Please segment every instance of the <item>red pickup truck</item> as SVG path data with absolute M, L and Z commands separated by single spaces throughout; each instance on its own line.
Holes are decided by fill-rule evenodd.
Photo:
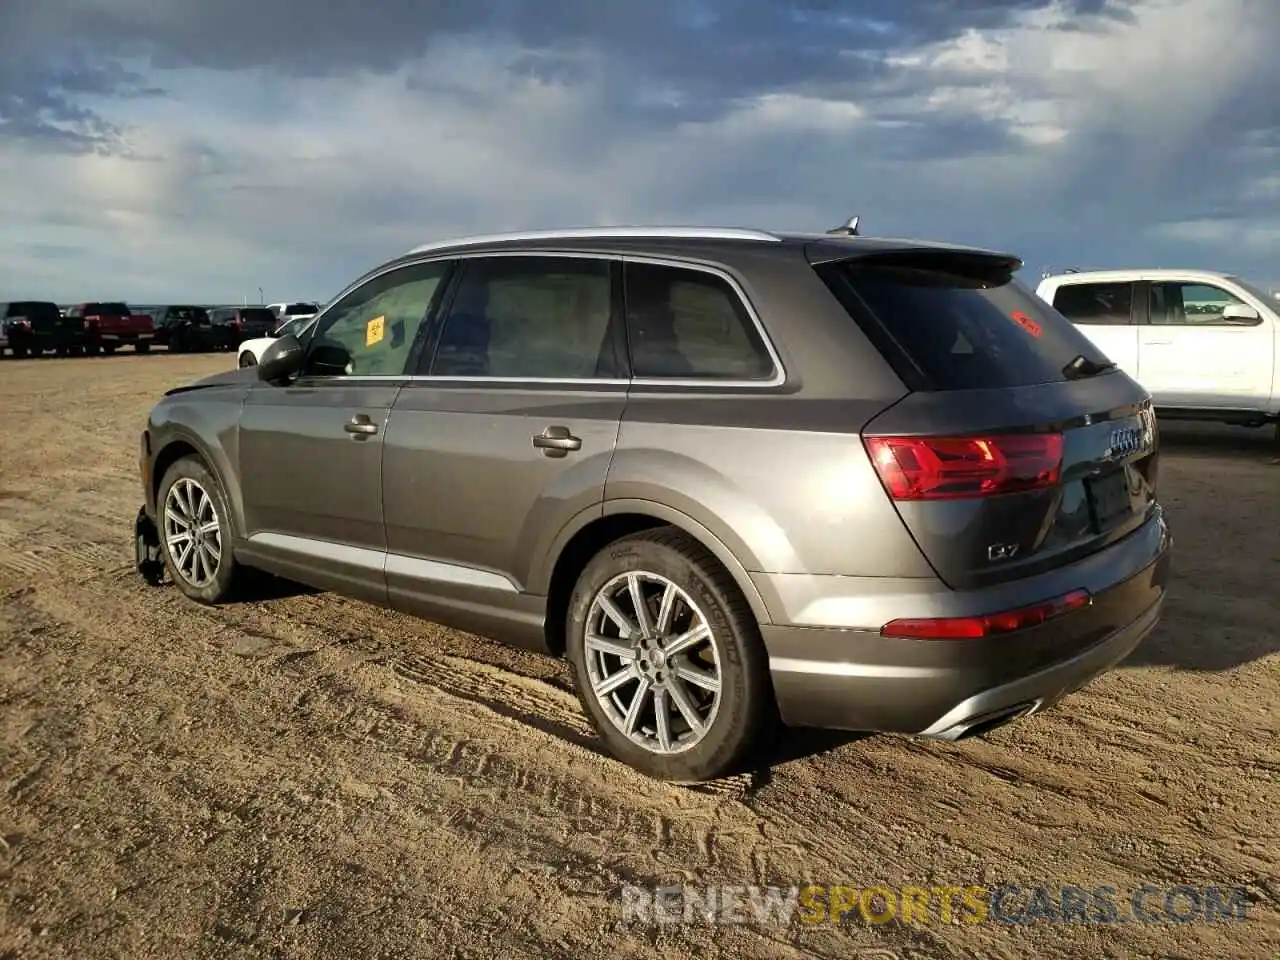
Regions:
M 100 352 L 110 354 L 123 345 L 132 345 L 138 353 L 148 353 L 155 338 L 154 320 L 150 315 L 133 313 L 124 302 L 90 302 L 73 306 L 68 312 L 68 316 L 84 318 L 85 353 L 92 355 Z

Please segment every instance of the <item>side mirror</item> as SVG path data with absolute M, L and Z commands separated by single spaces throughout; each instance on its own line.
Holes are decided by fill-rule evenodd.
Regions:
M 259 380 L 271 383 L 281 383 L 286 381 L 301 369 L 304 356 L 304 349 L 296 337 L 291 334 L 286 334 L 278 339 L 265 350 L 257 366 Z
M 1227 305 L 1223 310 L 1221 320 L 1248 323 L 1257 322 L 1260 318 L 1259 312 L 1252 306 L 1241 303 L 1233 303 Z

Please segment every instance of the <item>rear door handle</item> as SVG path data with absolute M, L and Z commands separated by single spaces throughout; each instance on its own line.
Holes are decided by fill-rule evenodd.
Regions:
M 567 452 L 579 450 L 582 444 L 581 439 L 574 436 L 570 433 L 569 429 L 563 426 L 548 426 L 542 433 L 533 437 L 533 447 L 543 450 L 545 456 L 557 458 L 566 456 Z
M 369 436 L 377 434 L 379 428 L 367 415 L 357 414 L 344 426 L 344 430 L 358 440 L 362 440 Z

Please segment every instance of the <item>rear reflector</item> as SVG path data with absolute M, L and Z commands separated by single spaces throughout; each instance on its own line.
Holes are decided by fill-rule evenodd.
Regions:
M 975 498 L 1051 487 L 1059 482 L 1063 452 L 1062 434 L 1019 434 L 989 436 L 928 438 L 916 437 L 865 437 L 864 441 L 875 468 L 891 497 L 899 501 Z
M 1092 599 L 1088 591 L 1081 589 L 1045 602 L 1009 611 L 972 617 L 917 619 L 903 619 L 891 621 L 882 627 L 880 632 L 883 637 L 911 639 L 975 639 L 1011 633 L 1033 627 L 1091 604 Z

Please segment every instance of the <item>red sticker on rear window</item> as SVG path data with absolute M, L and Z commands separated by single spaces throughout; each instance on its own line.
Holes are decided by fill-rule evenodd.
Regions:
M 1021 311 L 1014 311 L 1010 316 L 1011 319 L 1034 337 L 1039 337 L 1042 333 L 1042 329 L 1040 325 L 1027 315 Z

